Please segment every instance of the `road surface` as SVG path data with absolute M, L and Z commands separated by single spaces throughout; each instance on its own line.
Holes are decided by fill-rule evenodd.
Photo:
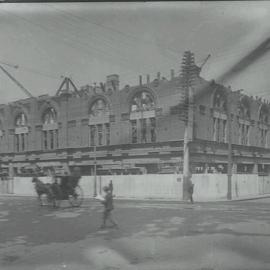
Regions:
M 69 208 L 67 204 L 62 205 L 60 209 L 54 210 L 47 207 L 39 207 L 35 198 L 7 197 L 0 197 L 0 270 L 7 270 L 78 270 L 114 270 L 118 269 L 131 270 L 143 269 L 150 270 L 183 270 L 254 269 L 270 270 L 270 220 L 269 216 L 270 204 L 270 199 L 266 199 L 237 202 L 226 202 L 198 203 L 193 205 L 182 203 L 119 201 L 115 202 L 115 216 L 121 228 L 99 230 L 102 213 L 102 204 L 87 199 L 81 208 Z

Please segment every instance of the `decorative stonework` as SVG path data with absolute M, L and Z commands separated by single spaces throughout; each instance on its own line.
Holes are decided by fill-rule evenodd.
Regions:
M 14 125 L 16 125 L 17 118 L 21 115 L 23 114 L 25 119 L 29 119 L 28 118 L 30 112 L 30 108 L 27 108 L 27 106 L 24 106 L 20 104 L 13 103 L 13 104 L 8 105 L 10 106 L 10 111 L 14 118 Z
M 244 96 L 240 97 L 238 109 L 238 113 L 240 118 L 245 119 L 250 119 L 250 102 L 248 97 L 247 96 Z
M 57 114 L 56 110 L 52 107 L 48 107 L 50 108 L 47 108 L 43 114 L 42 119 L 43 124 L 47 125 L 49 124 L 53 124 L 57 122 Z
M 269 122 L 269 108 L 264 104 L 262 104 L 259 110 L 259 122 L 263 124 L 266 124 L 266 126 Z
M 0 111 L 0 119 L 4 119 L 5 115 L 5 112 L 3 108 L 1 108 Z
M 27 118 L 25 114 L 25 113 L 22 112 L 18 114 L 15 119 L 15 126 L 16 128 L 23 127 L 27 126 Z
M 100 98 L 95 99 L 92 103 L 89 110 L 89 117 L 101 117 L 108 114 L 109 112 L 109 105 L 107 101 L 103 98 L 100 97 Z
M 142 90 L 142 91 L 136 93 L 132 99 L 131 102 L 130 107 L 130 111 L 132 112 L 141 111 L 145 111 L 154 110 L 155 108 L 155 104 L 153 96 L 147 91 Z
M 227 104 L 226 95 L 225 91 L 221 89 L 217 89 L 214 93 L 213 100 L 213 108 L 216 109 L 223 111 L 226 111 Z
M 38 109 L 40 117 L 41 122 L 44 123 L 44 116 L 49 110 L 53 110 L 54 112 L 53 114 L 57 116 L 59 116 L 58 115 L 60 111 L 59 104 L 56 99 L 52 99 L 48 100 L 42 100 L 38 101 Z

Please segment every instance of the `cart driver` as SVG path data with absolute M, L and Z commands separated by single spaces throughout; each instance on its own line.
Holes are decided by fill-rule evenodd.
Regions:
M 69 177 L 69 184 L 72 189 L 74 189 L 78 184 L 81 177 L 81 171 L 79 167 L 75 167 L 72 173 Z

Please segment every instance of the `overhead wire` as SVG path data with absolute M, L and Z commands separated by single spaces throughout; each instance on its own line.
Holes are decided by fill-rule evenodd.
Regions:
M 63 25 L 60 24 L 60 22 L 59 18 L 52 18 L 49 20 L 55 24 L 55 25 L 59 25 L 60 27 L 64 26 L 66 27 L 67 25 L 71 27 L 71 28 L 68 29 L 69 34 L 73 39 L 74 40 L 80 40 L 79 44 L 87 45 L 86 44 L 87 41 L 84 40 L 84 34 L 80 34 L 80 32 L 78 28 L 76 28 L 76 26 L 71 23 L 67 21 L 66 20 L 62 21 Z M 109 55 L 113 58 L 115 58 L 115 56 L 110 52 L 113 48 L 114 49 L 110 44 L 105 44 L 106 46 L 110 46 L 108 49 L 107 54 Z M 121 57 L 121 54 L 120 57 L 121 58 L 123 62 L 127 63 L 129 62 L 127 58 Z M 133 74 L 134 74 L 133 70 L 132 73 Z M 72 30 L 73 32 L 69 31 Z M 119 60 L 119 55 L 118 58 Z M 93 47 L 93 44 L 92 45 Z M 131 71 L 130 72 L 131 74 Z
M 58 32 L 55 32 L 55 29 L 50 28 L 52 27 L 45 26 L 42 24 L 31 21 L 31 20 L 8 11 L 7 13 L 9 13 L 14 16 L 21 20 L 22 20 L 36 27 L 38 27 L 50 33 L 50 35 L 57 39 L 57 40 L 74 49 L 78 51 L 78 49 L 82 50 L 89 55 L 93 55 L 93 52 L 89 50 L 90 45 L 80 41 L 74 36 L 71 39 L 71 35 L 64 35 L 64 39 L 60 38 Z M 127 68 L 128 66 L 128 69 L 132 69 L 132 75 L 127 75 L 127 74 L 124 76 L 134 77 L 134 70 L 138 72 L 141 72 L 132 66 L 133 67 L 131 67 L 122 61 L 121 63 Z M 101 56 L 103 59 L 106 54 L 108 60 L 108 51 L 101 51 L 101 50 L 97 48 L 93 48 L 94 50 L 99 52 L 99 56 L 101 52 L 102 54 Z M 119 58 L 116 64 L 115 62 L 112 63 L 115 64 L 119 65 Z M 75 44 L 71 41 L 76 41 L 76 46 L 73 45 Z M 111 61 L 112 55 L 109 55 Z M 130 62 L 128 59 L 125 61 Z M 63 36 L 63 33 L 60 34 Z M 86 46 L 88 47 L 86 49 L 85 45 Z M 127 70 L 124 71 L 127 72 Z
M 50 3 L 46 5 L 48 6 L 63 13 L 63 14 L 67 14 L 70 17 L 76 18 L 81 21 L 86 22 L 90 24 L 95 25 L 101 28 L 103 28 L 110 31 L 106 33 L 110 33 L 112 32 L 122 35 L 120 36 L 125 36 L 126 38 L 131 39 L 137 42 L 141 42 L 145 44 L 152 45 L 157 45 L 156 42 L 144 39 L 140 37 L 132 35 L 129 33 L 124 32 L 118 29 L 99 23 L 95 22 L 91 20 L 89 20 L 88 16 L 87 18 L 79 16 L 62 9 L 55 7 L 55 5 Z M 175 60 L 175 57 L 178 56 L 179 52 L 173 50 L 167 47 L 163 47 L 162 49 L 164 49 L 171 53 L 174 53 L 174 57 L 168 57 L 167 55 L 163 55 L 167 58 L 171 60 Z M 123 39 L 123 42 L 127 41 L 125 40 L 127 39 Z
M 101 24 L 90 21 L 88 20 L 90 19 L 82 18 L 72 13 L 67 12 L 60 9 L 52 6 L 48 4 L 48 6 L 52 7 L 53 9 L 58 10 L 63 13 L 68 15 L 70 19 L 71 18 L 74 17 L 80 20 L 85 21 L 92 24 L 96 25 L 103 28 L 111 30 L 118 33 L 122 35 L 124 35 L 130 38 L 132 38 L 138 40 L 137 38 L 131 35 L 125 33 L 121 31 L 118 31 L 118 30 L 111 27 L 106 26 Z M 49 29 L 44 29 L 47 31 L 49 31 Z M 37 26 L 41 27 L 40 25 Z M 28 20 L 27 20 L 28 22 L 30 21 Z M 32 22 L 31 22 L 32 24 L 34 23 Z M 105 51 L 101 52 L 104 53 L 104 52 Z M 106 52 L 107 54 L 109 53 L 107 52 Z M 129 61 L 128 58 L 127 61 Z M 17 16 L 19 15 L 14 15 Z M 98 48 L 93 48 L 96 49 Z M 145 41 L 144 39 L 143 41 Z M 219 56 L 218 58 L 220 58 Z M 215 62 L 215 59 L 214 60 Z
M 54 31 L 51 27 L 47 27 L 42 24 L 35 22 L 24 17 L 18 15 L 12 14 L 12 15 L 17 17 L 20 19 L 25 21 L 50 33 L 51 34 L 60 41 L 66 45 L 76 50 L 81 49 L 87 54 L 89 55 L 93 55 L 93 54 L 86 46 L 91 48 L 104 58 L 104 57 L 111 60 L 111 59 L 115 57 L 109 52 L 96 47 L 94 47 L 84 42 L 86 41 L 77 40 L 77 35 L 74 34 L 64 35 L 61 33 L 64 37 L 70 37 L 67 39 L 62 40 L 64 39 L 58 37 L 58 33 Z M 126 33 L 119 31 L 116 29 L 102 25 L 103 24 L 97 24 L 93 22 L 89 22 L 89 20 L 86 20 L 88 22 L 113 31 L 117 32 L 122 35 L 126 35 Z M 231 53 L 226 55 L 226 58 L 230 57 L 238 56 L 243 53 L 239 50 L 241 49 L 237 49 L 232 52 Z M 121 55 L 121 62 L 123 66 L 130 66 L 127 68 L 138 71 L 137 70 L 137 69 L 126 64 L 126 61 L 130 61 L 128 59 L 124 58 Z M 215 57 L 214 60 L 216 62 L 222 62 L 226 61 L 224 56 L 224 61 L 223 59 L 222 61 L 223 57 L 219 55 L 219 56 Z M 80 18 L 80 20 L 85 20 L 79 16 L 61 10 L 61 12 L 63 12 L 69 14 L 69 16 L 76 17 Z M 75 25 L 69 22 L 68 24 L 69 26 L 74 28 L 75 30 L 76 26 Z M 103 43 L 110 48 L 112 48 L 110 44 L 106 43 Z M 12 12 L 4 10 L 4 12 L 7 12 L 12 13 Z M 76 41 L 76 45 L 75 47 L 74 45 L 74 41 Z M 132 36 L 128 35 L 127 36 L 134 38 L 136 38 Z M 39 73 L 42 74 L 40 72 L 36 71 L 33 72 Z M 216 58 L 222 60 L 220 60 L 216 61 Z M 76 46 L 81 46 L 79 48 Z M 119 63 L 116 64 L 119 65 Z M 106 42 L 106 37 L 105 40 Z
M 12 14 L 12 13 L 8 11 L 10 13 L 14 16 L 36 27 L 40 28 L 44 30 L 56 39 L 61 42 L 77 51 L 79 50 L 83 50 L 83 52 L 89 55 L 93 56 L 93 51 L 92 51 L 88 49 L 92 47 L 91 46 L 90 44 L 83 43 L 80 41 L 72 39 L 70 35 L 62 33 L 61 34 L 64 39 L 60 37 L 58 32 L 56 32 L 51 28 L 43 25 L 39 23 L 34 22 L 21 16 L 16 14 Z M 91 48 L 96 52 L 98 52 L 100 57 L 112 60 L 111 56 L 105 51 L 98 48 Z M 127 68 L 133 68 L 131 67 L 127 67 L 127 63 L 122 63 L 123 66 L 125 64 L 126 69 Z M 77 46 L 74 46 L 74 41 L 75 41 Z M 0 11 L 3 12 L 3 10 Z
M 62 16 L 62 22 L 65 22 L 65 25 L 69 25 L 72 28 L 77 30 L 78 26 L 78 21 L 73 18 L 72 14 L 70 15 L 66 15 L 66 12 L 62 12 L 62 10 L 53 8 L 59 13 L 60 12 L 64 14 L 62 15 L 58 15 L 56 23 L 58 23 Z M 120 46 L 114 46 L 110 44 L 112 43 L 110 39 L 103 35 L 103 38 L 105 38 L 105 40 L 103 39 L 101 43 L 104 44 L 109 47 L 109 50 L 116 51 L 117 51 L 118 57 L 120 57 L 129 63 L 130 63 L 130 58 L 124 57 L 123 54 L 123 48 L 120 48 Z M 100 41 L 101 35 L 95 36 L 95 34 L 91 32 L 91 34 L 86 32 L 87 33 L 84 32 L 82 38 L 84 38 L 85 33 L 92 39 L 94 35 L 96 39 L 99 43 Z M 148 68 L 144 66 L 144 69 L 152 70 L 156 67 L 150 64 Z M 133 46 L 129 48 L 129 51 L 134 51 L 134 44 L 131 45 Z M 76 31 L 77 36 L 80 32 L 81 31 Z M 116 43 L 119 43 L 119 39 L 117 39 Z M 172 61 L 170 61 L 170 65 L 172 65 Z M 132 72 L 132 76 L 134 76 L 134 72 Z M 137 60 L 133 59 L 133 62 Z M 76 23 L 70 23 L 72 22 L 70 21 L 74 22 Z M 121 39 L 121 43 L 122 45 L 122 41 Z M 137 63 L 137 65 L 139 64 L 141 63 Z M 56 18 L 53 19 L 56 20 Z M 140 72 L 140 70 L 137 71 Z
M 61 75 L 57 76 L 59 77 L 43 72 L 44 71 L 40 71 L 35 68 L 25 67 L 27 66 L 22 65 L 18 65 L 18 70 L 25 72 L 29 72 L 32 73 L 45 77 L 52 79 L 54 79 L 59 80 L 57 79 L 61 78 Z
M 139 40 L 146 43 L 153 44 L 153 42 L 143 39 L 139 39 L 139 38 L 114 28 L 113 27 L 98 23 L 88 19 L 89 18 L 81 17 L 79 16 L 62 9 L 58 7 L 58 8 L 53 4 L 49 3 L 45 4 L 49 7 L 62 13 L 68 15 L 69 18 L 77 18 L 77 19 L 103 28 L 114 32 L 127 37 L 138 41 Z M 216 59 L 224 58 L 228 59 L 228 56 L 238 56 L 243 53 L 243 47 L 242 45 L 241 48 L 235 49 L 233 49 L 233 53 L 231 49 L 226 50 L 222 53 L 219 53 L 215 56 L 213 57 L 212 61 L 216 61 Z M 169 48 L 168 48 L 164 48 L 173 53 L 179 53 Z M 250 46 L 249 45 L 244 47 L 245 48 L 250 48 Z M 227 53 L 230 52 L 231 52 L 232 53 Z
M 17 17 L 20 17 L 18 18 L 32 24 L 33 23 L 28 20 L 19 16 L 14 15 Z M 66 44 L 69 46 L 70 46 L 75 49 L 77 50 L 79 49 L 75 47 L 70 44 Z M 41 74 L 39 73 L 41 72 L 36 71 L 33 72 Z M 39 26 L 40 28 L 44 28 L 40 25 Z M 48 30 L 46 27 L 45 30 Z M 64 41 L 62 40 L 61 40 L 62 42 Z M 89 53 L 88 50 L 87 53 Z M 84 51 L 86 52 L 85 49 Z M 29 68 L 28 70 L 30 70 Z

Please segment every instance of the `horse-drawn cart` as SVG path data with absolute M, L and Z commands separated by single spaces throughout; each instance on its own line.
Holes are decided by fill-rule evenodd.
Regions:
M 83 199 L 83 191 L 79 184 L 80 177 L 77 173 L 70 175 L 54 175 L 52 183 L 44 183 L 39 179 L 34 176 L 32 182 L 35 183 L 35 188 L 41 205 L 43 205 L 43 198 L 45 195 L 46 204 L 55 207 L 59 207 L 62 200 L 68 200 L 72 207 L 78 207 L 82 205 Z

